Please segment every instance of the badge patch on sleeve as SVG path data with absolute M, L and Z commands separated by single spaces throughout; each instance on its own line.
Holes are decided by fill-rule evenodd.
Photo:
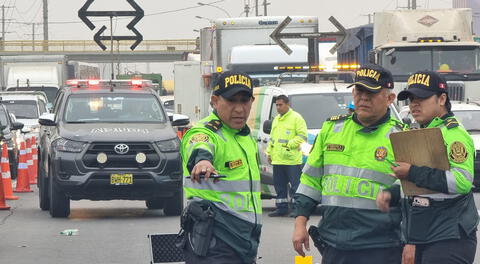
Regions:
M 467 160 L 468 154 L 468 153 L 465 146 L 462 142 L 458 141 L 456 141 L 452 143 L 450 147 L 450 151 L 449 155 L 450 159 L 454 161 L 456 163 L 462 163 Z
M 226 167 L 231 168 L 229 169 L 234 169 L 242 166 L 243 164 L 242 160 L 241 159 L 237 160 L 228 162 L 225 163 Z
M 343 152 L 345 148 L 345 146 L 344 145 L 336 144 L 327 144 L 326 149 L 328 151 L 334 151 Z
M 375 159 L 378 161 L 384 161 L 387 155 L 387 149 L 384 147 L 378 147 L 375 152 Z
M 203 134 L 196 134 L 193 136 L 192 137 L 189 142 L 191 144 L 199 142 L 209 142 L 209 137 L 207 135 Z

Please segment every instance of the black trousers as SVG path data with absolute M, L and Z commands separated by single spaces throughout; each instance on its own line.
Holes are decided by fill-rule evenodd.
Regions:
M 300 178 L 302 171 L 302 165 L 301 164 L 297 165 L 273 165 L 273 173 L 274 187 L 277 195 L 276 207 L 280 210 L 284 211 L 288 211 L 288 193 L 290 192 L 290 197 L 293 197 L 297 189 L 300 182 Z M 288 187 L 288 183 L 292 184 L 290 190 Z
M 191 246 L 188 240 L 187 240 L 184 251 L 185 260 L 185 264 L 245 264 L 238 255 L 231 247 L 221 240 L 215 237 L 212 242 L 206 256 L 204 257 L 197 256 L 192 250 Z
M 322 253 L 322 264 L 387 264 L 401 264 L 402 253 L 403 247 L 383 248 L 377 248 L 358 250 L 343 250 L 337 249 L 331 246 L 326 246 Z
M 476 250 L 477 241 L 476 234 L 476 230 L 467 236 L 463 231 L 460 239 L 452 239 L 440 241 L 428 244 L 416 245 L 415 258 L 415 264 L 472 264 L 474 261 Z

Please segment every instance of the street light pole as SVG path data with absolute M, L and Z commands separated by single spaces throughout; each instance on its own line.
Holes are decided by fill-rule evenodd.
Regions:
M 206 20 L 210 22 L 210 23 L 214 23 L 214 19 L 213 21 L 212 19 L 200 16 L 196 15 L 198 16 L 195 16 L 195 18 L 200 19 Z
M 208 6 L 216 8 L 220 10 L 225 13 L 228 17 L 231 17 L 231 15 L 224 9 L 218 6 L 214 5 L 201 2 L 196 3 L 201 6 Z

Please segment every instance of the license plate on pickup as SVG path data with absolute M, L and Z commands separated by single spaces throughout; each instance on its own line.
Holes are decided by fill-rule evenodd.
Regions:
M 133 174 L 111 174 L 110 177 L 110 184 L 113 185 L 129 185 L 133 184 Z

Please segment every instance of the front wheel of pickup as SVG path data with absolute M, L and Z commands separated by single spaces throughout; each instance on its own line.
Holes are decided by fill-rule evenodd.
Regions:
M 184 205 L 183 200 L 184 202 L 183 195 L 183 189 L 181 188 L 174 196 L 165 200 L 164 210 L 164 214 L 168 216 L 180 216 Z
M 49 211 L 51 216 L 55 218 L 61 218 L 68 217 L 70 213 L 70 200 L 65 194 L 65 193 L 58 189 L 58 188 L 54 182 L 52 173 L 50 173 L 49 181 L 50 197 L 50 206 Z
M 50 178 L 46 178 L 44 174 L 45 174 L 44 170 L 40 169 L 39 168 L 38 182 L 38 186 L 39 190 L 38 195 L 39 193 L 39 205 L 40 209 L 44 211 L 49 210 L 50 205 L 49 196 L 48 179 Z

